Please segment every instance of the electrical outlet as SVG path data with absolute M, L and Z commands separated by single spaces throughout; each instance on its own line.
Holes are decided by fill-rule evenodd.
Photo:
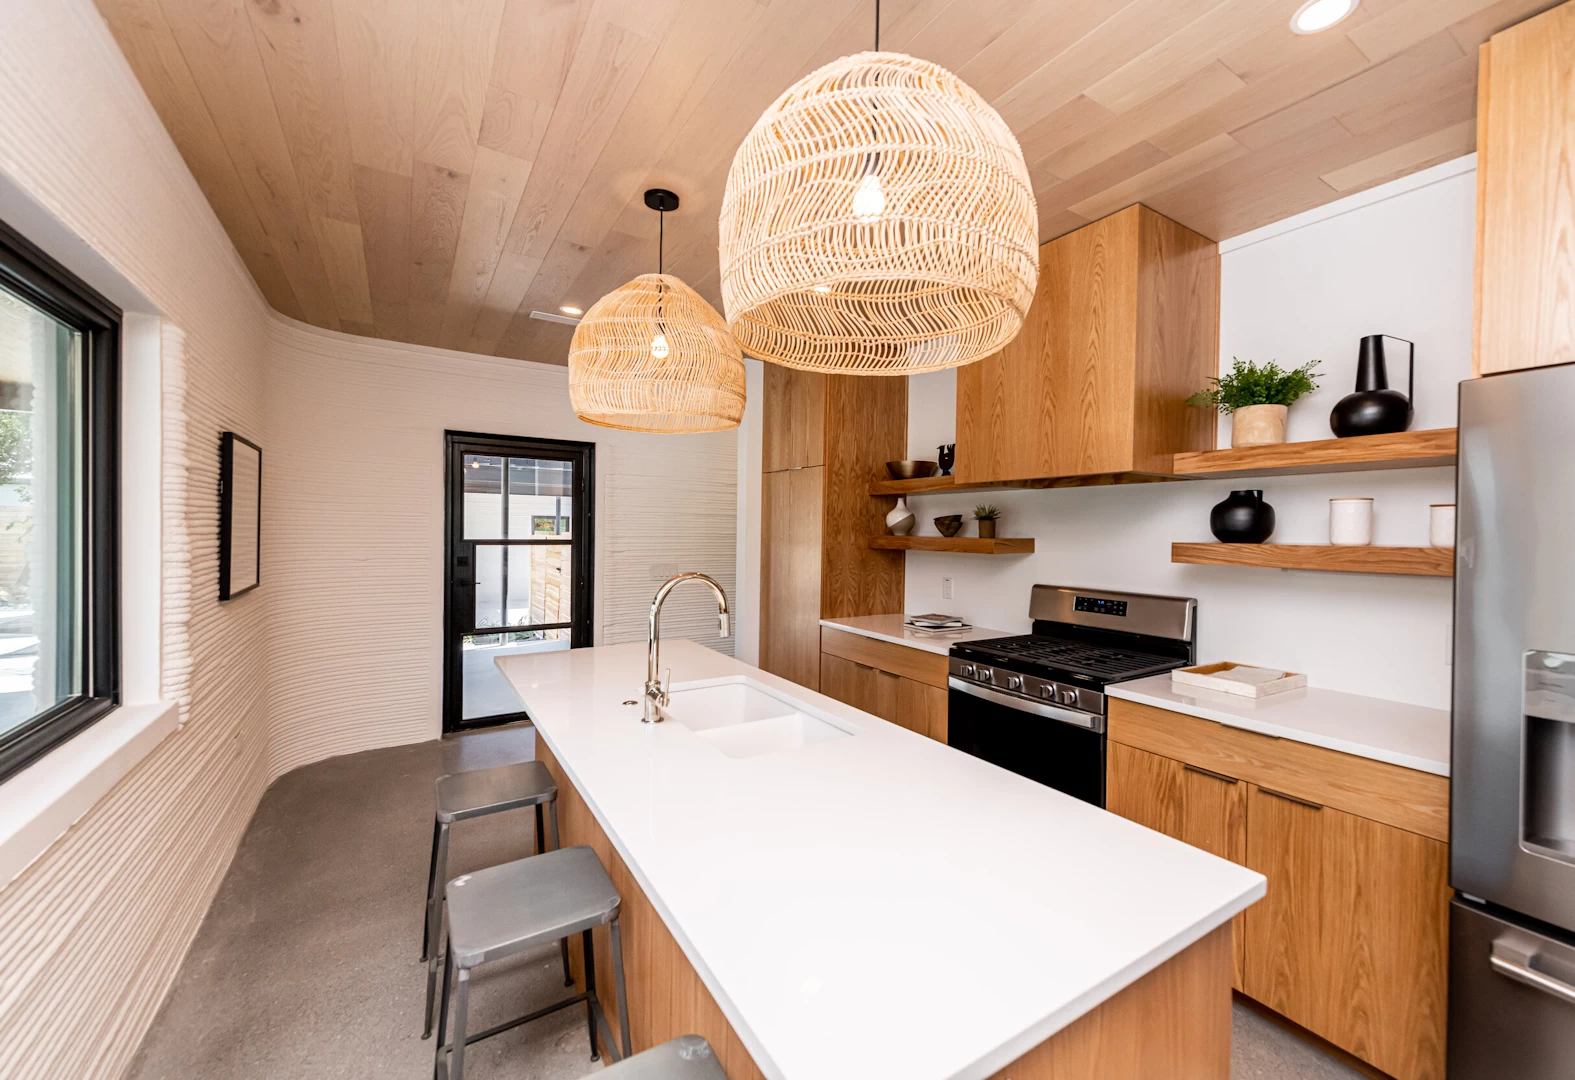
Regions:
M 941 599 L 948 600 L 952 599 L 952 579 L 944 576 L 941 580 Z

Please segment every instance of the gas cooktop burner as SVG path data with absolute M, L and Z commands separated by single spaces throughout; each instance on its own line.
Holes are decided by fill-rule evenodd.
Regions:
M 1177 665 L 1177 660 L 1163 655 L 1124 651 L 1040 635 L 1023 635 L 1014 637 L 968 642 L 967 648 L 998 654 L 1005 665 L 1017 659 L 1110 680 L 1131 678 L 1150 672 L 1167 670 Z

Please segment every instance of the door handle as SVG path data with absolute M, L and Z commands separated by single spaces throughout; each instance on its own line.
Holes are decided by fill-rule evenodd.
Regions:
M 1315 810 L 1323 810 L 1323 805 L 1268 788 L 1260 786 L 1259 791 L 1264 794 L 1268 795 Z
M 1506 977 L 1539 990 L 1568 1004 L 1575 1005 L 1575 986 L 1531 968 L 1529 964 L 1504 954 L 1509 951 L 1501 942 L 1495 942 L 1489 956 L 1490 964 L 1494 971 Z M 1526 959 L 1533 959 L 1534 954 Z
M 1183 763 L 1185 770 L 1199 774 L 1233 785 L 1238 784 L 1238 779 L 1216 772 L 1193 765 L 1189 763 Z

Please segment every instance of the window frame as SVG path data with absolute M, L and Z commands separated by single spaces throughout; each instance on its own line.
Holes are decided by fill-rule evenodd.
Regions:
M 83 692 L 51 706 L 0 737 L 0 784 L 105 716 L 120 704 L 119 624 L 120 474 L 120 354 L 122 311 L 7 225 L 0 221 L 0 285 L 82 335 L 82 488 L 79 505 L 83 543 L 80 555 L 83 586 L 76 615 L 81 629 Z

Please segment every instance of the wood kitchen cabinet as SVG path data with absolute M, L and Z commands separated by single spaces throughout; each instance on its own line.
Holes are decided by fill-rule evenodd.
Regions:
M 947 661 L 945 656 L 828 628 L 822 628 L 822 650 L 820 658 L 820 691 L 828 696 L 943 743 L 947 740 L 948 697 L 945 684 Z
M 1479 52 L 1477 262 L 1474 372 L 1478 375 L 1575 361 L 1575 306 L 1568 301 L 1575 284 L 1575 186 L 1570 169 L 1575 143 L 1575 4 L 1566 3 L 1494 35 Z
M 1115 482 L 1153 478 L 1169 473 L 1173 453 L 1214 449 L 1217 418 L 1211 411 L 1186 405 L 1186 397 L 1205 387 L 1218 366 L 1219 260 L 1215 243 L 1138 204 L 1041 246 L 1039 285 L 1021 333 L 999 353 L 958 370 L 956 483 L 962 484 L 1095 475 Z
M 895 500 L 870 498 L 869 482 L 886 477 L 885 462 L 906 456 L 906 380 L 822 375 L 767 364 L 762 414 L 761 668 L 815 690 L 820 685 L 820 618 L 899 612 L 903 608 L 903 553 L 871 550 L 867 538 L 884 530 L 884 516 Z
M 1111 701 L 1106 802 L 1109 810 L 1265 874 L 1267 895 L 1237 919 L 1237 985 L 1244 993 L 1399 1080 L 1443 1080 L 1447 979 L 1447 779 L 1304 744 L 1270 737 L 1119 699 Z

